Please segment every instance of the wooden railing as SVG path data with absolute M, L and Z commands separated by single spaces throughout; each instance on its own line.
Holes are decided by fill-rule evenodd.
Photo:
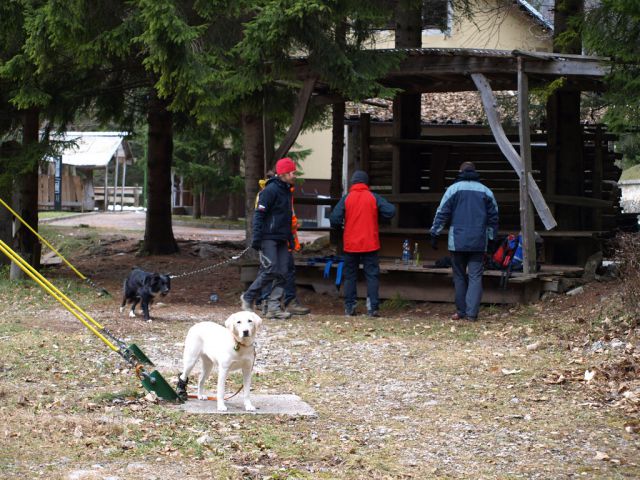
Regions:
M 143 192 L 143 188 L 140 186 L 127 186 L 123 187 L 115 187 L 115 203 L 119 205 L 133 206 L 137 207 L 141 206 Z M 94 187 L 94 200 L 104 206 L 105 204 L 104 187 Z M 106 203 L 110 205 L 114 204 L 114 187 L 107 187 L 108 198 Z

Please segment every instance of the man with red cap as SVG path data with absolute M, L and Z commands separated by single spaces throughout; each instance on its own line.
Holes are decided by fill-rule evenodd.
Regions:
M 293 248 L 294 243 L 291 226 L 292 222 L 292 199 L 291 186 L 295 184 L 296 174 L 296 166 L 292 158 L 281 158 L 276 164 L 276 175 L 267 181 L 266 186 L 259 194 L 253 220 L 253 232 L 251 247 L 262 252 L 261 261 L 262 267 L 256 279 L 247 290 L 241 296 L 241 305 L 243 310 L 253 311 L 253 302 L 259 297 L 263 287 L 267 285 L 273 285 L 268 300 L 266 318 L 285 319 L 290 317 L 290 313 L 283 311 L 280 302 L 284 289 L 290 253 L 289 247 Z

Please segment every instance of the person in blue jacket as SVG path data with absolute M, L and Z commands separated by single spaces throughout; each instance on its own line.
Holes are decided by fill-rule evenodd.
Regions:
M 459 174 L 454 184 L 447 189 L 438 208 L 430 231 L 432 248 L 437 249 L 437 238 L 445 226 L 449 224 L 448 249 L 451 253 L 456 309 L 453 319 L 477 320 L 482 293 L 482 282 L 484 254 L 487 250 L 488 242 L 495 240 L 498 229 L 498 207 L 493 192 L 479 181 L 479 176 L 472 162 L 462 162 Z
M 295 184 L 296 174 L 296 164 L 291 158 L 285 157 L 276 162 L 276 175 L 267 181 L 264 189 L 259 193 L 254 213 L 251 247 L 262 254 L 263 268 L 260 269 L 257 277 L 247 290 L 241 295 L 241 309 L 253 312 L 253 304 L 260 295 L 263 287 L 270 285 L 271 291 L 268 300 L 266 317 L 274 319 L 286 319 L 290 317 L 290 313 L 282 310 L 281 301 L 285 285 L 290 256 L 289 249 L 294 243 L 293 233 L 291 228 L 293 211 L 291 186 Z

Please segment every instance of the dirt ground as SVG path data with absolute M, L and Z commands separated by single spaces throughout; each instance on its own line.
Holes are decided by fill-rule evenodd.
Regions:
M 284 321 L 266 320 L 259 336 L 253 389 L 259 393 L 295 393 L 317 410 L 317 417 L 190 415 L 147 394 L 125 362 L 93 336 L 70 314 L 31 283 L 9 283 L 4 270 L 0 276 L 0 412 L 4 420 L 0 433 L 0 478 L 113 479 L 216 478 L 246 479 L 519 478 L 640 478 L 640 370 L 637 320 L 629 317 L 621 307 L 617 281 L 591 282 L 580 296 L 550 295 L 536 304 L 516 307 L 484 306 L 477 324 L 450 321 L 451 305 L 392 301 L 382 304 L 383 318 L 344 317 L 340 299 L 301 290 L 301 301 L 311 307 L 313 314 Z M 128 342 L 135 342 L 173 385 L 179 372 L 183 338 L 191 324 L 204 320 L 222 321 L 239 307 L 240 284 L 237 264 L 227 263 L 206 273 L 174 279 L 170 294 L 152 309 L 153 322 L 131 319 L 118 311 L 121 282 L 133 264 L 148 270 L 178 274 L 222 262 L 241 249 L 242 243 L 180 240 L 181 253 L 172 256 L 136 257 L 136 236 L 103 231 L 89 236 L 71 227 L 60 234 L 85 237 L 89 244 L 73 253 L 73 265 L 113 293 L 113 297 L 98 297 L 61 265 L 46 268 L 43 273 L 100 322 Z M 239 376 L 231 375 L 229 389 L 238 384 Z M 213 292 L 220 298 L 215 304 L 208 300 Z

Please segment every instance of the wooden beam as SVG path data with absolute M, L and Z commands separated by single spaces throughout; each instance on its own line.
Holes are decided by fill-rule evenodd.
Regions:
M 592 174 L 592 195 L 594 199 L 602 199 L 603 164 L 603 142 L 602 127 L 596 126 L 594 144 L 595 152 Z M 599 208 L 595 208 L 592 213 L 592 228 L 599 230 L 602 229 L 602 210 Z
M 370 153 L 370 114 L 366 113 L 360 113 L 360 169 L 364 171 L 369 175 Z
M 305 79 L 302 87 L 298 94 L 298 96 L 294 113 L 292 124 L 280 145 L 274 155 L 274 160 L 277 160 L 285 156 L 292 146 L 297 138 L 302 127 L 303 122 L 318 76 L 312 76 Z
M 520 220 L 522 233 L 523 247 L 523 273 L 530 274 L 535 272 L 536 259 L 535 238 L 535 227 L 533 213 L 528 193 L 528 182 L 531 172 L 531 157 L 529 111 L 529 92 L 527 75 L 524 71 L 524 61 L 522 57 L 518 57 L 518 111 L 520 119 L 519 125 L 520 153 L 522 168 L 520 175 Z
M 520 176 L 523 168 L 520 157 L 509 141 L 501 125 L 497 111 L 496 104 L 496 99 L 486 78 L 481 74 L 473 73 L 471 76 L 481 95 L 482 102 L 492 131 L 501 150 L 518 175 Z M 557 226 L 557 224 L 539 189 L 532 176 L 529 173 L 527 184 L 528 193 L 546 229 L 549 230 Z

